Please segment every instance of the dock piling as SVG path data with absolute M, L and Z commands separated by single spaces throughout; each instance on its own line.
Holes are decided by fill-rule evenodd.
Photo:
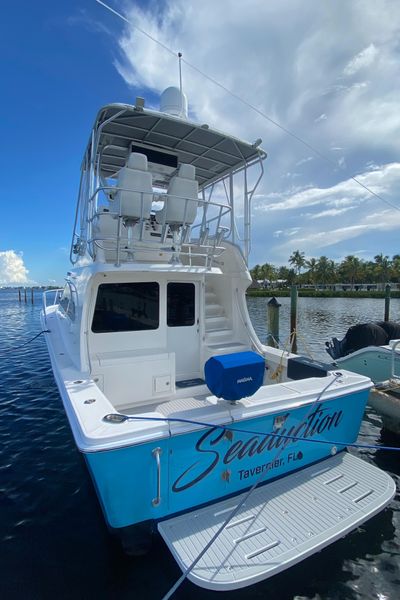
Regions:
M 24 302 L 27 303 L 27 292 L 25 287 L 24 290 Z
M 297 303 L 298 293 L 296 285 L 292 285 L 290 289 L 290 334 L 291 350 L 293 353 L 297 353 L 297 336 L 296 332 L 297 328 Z
M 22 290 L 18 289 L 18 298 L 20 304 L 21 302 L 21 291 Z
M 278 302 L 274 296 L 267 302 L 267 314 L 268 332 L 267 345 L 278 348 L 279 346 L 279 309 L 281 305 Z
M 389 321 L 390 307 L 391 287 L 388 283 L 385 287 L 385 301 L 384 316 L 384 320 L 385 322 Z

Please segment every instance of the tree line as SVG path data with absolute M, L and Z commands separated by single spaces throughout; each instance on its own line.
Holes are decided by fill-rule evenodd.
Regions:
M 361 259 L 354 255 L 348 255 L 340 263 L 323 256 L 306 259 L 304 251 L 295 250 L 290 256 L 288 260 L 290 267 L 282 266 L 278 267 L 268 263 L 257 265 L 250 270 L 253 280 L 275 282 L 282 280 L 291 285 L 295 283 L 301 285 L 309 284 L 316 285 L 322 285 L 338 283 L 350 284 L 352 289 L 357 284 L 362 283 L 381 284 L 400 282 L 400 254 L 395 254 L 391 259 L 382 253 L 375 256 L 373 261 Z

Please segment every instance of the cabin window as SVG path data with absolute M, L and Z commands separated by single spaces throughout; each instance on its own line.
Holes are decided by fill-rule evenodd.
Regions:
M 153 330 L 159 328 L 159 284 L 155 282 L 139 282 L 137 283 L 123 283 L 103 284 L 99 285 L 92 325 L 92 332 L 99 333 Z
M 195 319 L 195 285 L 192 283 L 174 283 L 170 282 L 167 286 L 167 325 L 171 327 L 186 326 L 190 326 L 194 325 Z

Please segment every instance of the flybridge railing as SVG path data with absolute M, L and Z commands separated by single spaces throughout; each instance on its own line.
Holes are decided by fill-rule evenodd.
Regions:
M 204 198 L 188 198 L 167 193 L 153 193 L 149 208 L 149 192 L 107 185 L 102 185 L 97 188 L 88 200 L 85 218 L 86 224 L 81 228 L 86 234 L 85 238 L 74 234 L 71 255 L 71 260 L 74 264 L 82 254 L 88 253 L 93 260 L 113 261 L 118 267 L 123 262 L 131 262 L 137 260 L 138 252 L 149 251 L 157 251 L 169 256 L 171 262 L 179 262 L 186 256 L 185 263 L 198 265 L 200 261 L 204 266 L 211 267 L 213 262 L 225 249 L 221 242 L 231 236 L 231 207 L 224 203 Z M 130 193 L 135 199 L 137 216 L 124 215 L 118 195 L 122 193 Z M 175 212 L 174 220 L 168 215 L 169 207 Z
M 196 250 L 196 256 L 203 255 L 207 263 L 212 256 L 224 251 L 220 244 L 224 238 L 241 248 L 246 264 L 251 248 L 251 203 L 264 172 L 263 164 L 266 154 L 260 150 L 257 156 L 247 159 L 242 155 L 243 161 L 235 164 L 230 171 L 209 180 L 201 189 L 202 197 L 197 200 L 180 198 L 185 204 L 180 229 L 166 219 L 161 224 L 163 230 L 161 237 L 167 245 L 164 252 L 170 252 L 173 260 L 177 260 L 176 247 L 180 248 L 179 252 L 181 256 L 187 251 Z M 144 218 L 144 197 L 150 193 L 124 189 L 107 185 L 102 175 L 102 156 L 105 149 L 113 147 L 113 144 L 100 145 L 100 140 L 105 126 L 124 114 L 128 110 L 124 107 L 114 115 L 93 129 L 91 139 L 84 157 L 70 256 L 70 260 L 74 264 L 83 256 L 96 260 L 96 250 L 109 251 L 108 245 L 117 238 L 118 248 L 116 260 L 117 265 L 122 260 L 132 260 L 132 248 L 121 245 L 121 234 L 126 232 L 130 240 L 135 240 L 134 245 L 143 247 L 150 242 L 146 234 L 146 223 L 155 223 L 156 216 L 153 210 L 151 218 Z M 136 219 L 128 219 L 118 210 L 112 210 L 108 206 L 108 213 L 119 222 L 117 232 L 110 236 L 93 232 L 96 219 L 102 219 L 111 193 L 116 195 L 118 191 L 141 194 L 142 210 Z M 210 201 L 216 185 L 223 189 L 222 196 L 226 198 L 226 203 Z M 187 219 L 193 201 L 198 203 L 198 217 L 193 225 Z M 168 202 L 168 197 L 178 199 L 170 194 L 161 194 L 153 193 L 154 201 Z M 252 180 L 258 166 L 259 172 L 254 185 L 249 185 L 249 169 L 251 169 Z M 244 178 L 241 183 L 242 193 L 236 192 L 236 182 L 242 173 Z M 172 234 L 175 249 L 167 246 Z M 101 209 L 100 195 L 106 197 L 106 202 Z M 114 180 L 118 175 L 119 169 L 108 176 Z M 238 144 L 234 142 L 238 154 L 242 154 Z M 193 162 L 194 167 L 199 157 L 194 157 Z M 238 222 L 242 224 L 242 228 L 238 228 Z M 194 240 L 194 233 L 199 236 Z M 154 239 L 151 248 L 155 247 Z M 116 146 L 120 151 L 123 147 Z

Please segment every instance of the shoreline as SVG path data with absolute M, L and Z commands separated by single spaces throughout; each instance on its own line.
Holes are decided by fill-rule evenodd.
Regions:
M 382 291 L 344 291 L 322 290 L 311 290 L 298 288 L 298 296 L 301 297 L 324 298 L 347 298 L 374 299 L 372 298 L 384 299 L 386 294 L 384 290 Z M 290 288 L 285 289 L 248 289 L 245 294 L 249 297 L 290 297 Z M 390 298 L 400 298 L 400 290 L 393 290 L 390 294 Z

